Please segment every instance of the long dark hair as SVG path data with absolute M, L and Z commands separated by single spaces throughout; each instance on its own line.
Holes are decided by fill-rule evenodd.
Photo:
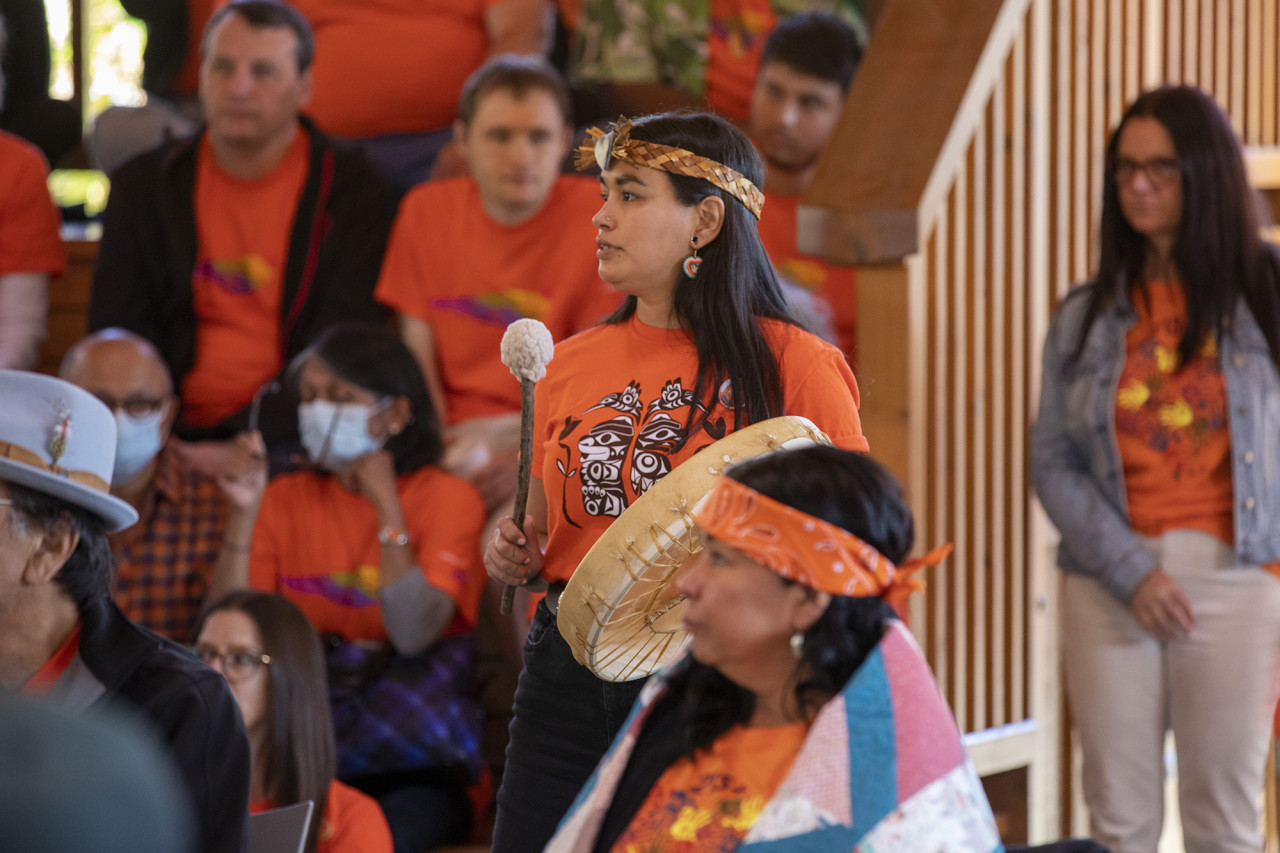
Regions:
M 1280 369 L 1280 262 L 1260 236 L 1261 213 L 1257 197 L 1249 183 L 1239 143 L 1228 118 L 1209 95 L 1189 85 L 1165 86 L 1142 94 L 1127 109 L 1107 146 L 1099 240 L 1099 259 L 1095 288 L 1089 299 L 1072 358 L 1080 355 L 1094 320 L 1133 286 L 1143 288 L 1148 245 L 1145 237 L 1133 229 L 1121 210 L 1114 168 L 1120 136 L 1134 118 L 1156 119 L 1172 139 L 1181 174 L 1183 196 L 1182 213 L 1171 254 L 1187 302 L 1187 324 L 1179 345 L 1180 364 L 1187 365 L 1210 333 L 1223 338 L 1239 299 L 1243 298 L 1267 341 L 1273 363 Z
M 253 620 L 262 638 L 262 652 L 269 655 L 269 698 L 266 766 L 263 778 L 267 794 L 280 806 L 312 799 L 315 809 L 306 847 L 308 853 L 315 851 L 330 785 L 336 771 L 336 750 L 328 694 L 325 660 L 320 638 L 298 606 L 278 595 L 243 589 L 229 593 L 210 606 L 204 614 L 197 635 L 212 614 L 223 611 L 241 612 Z
M 914 538 L 914 520 L 896 478 L 868 456 L 825 445 L 758 457 L 732 468 L 727 475 L 774 499 L 843 528 L 870 544 L 896 565 L 910 552 Z M 748 723 L 755 707 L 755 696 L 710 666 L 689 659 L 682 671 L 672 677 L 666 693 L 656 701 L 638 739 L 594 849 L 608 851 L 663 771 L 680 757 L 709 746 L 733 726 Z M 808 718 L 842 689 L 881 639 L 894 610 L 881 599 L 834 596 L 821 617 L 806 631 L 794 694 L 801 712 Z
M 412 413 L 409 422 L 401 432 L 387 439 L 385 447 L 392 455 L 398 476 L 439 461 L 443 450 L 439 421 L 417 361 L 398 336 L 383 326 L 350 323 L 331 326 L 310 346 L 295 357 L 289 368 L 289 375 L 295 379 L 303 364 L 312 357 L 317 358 L 338 376 L 378 396 L 407 398 Z
M 693 400 L 713 409 L 719 389 L 726 378 L 731 384 L 734 429 L 784 413 L 784 400 L 778 364 L 758 320 L 765 318 L 793 323 L 775 274 L 762 245 L 754 215 L 736 198 L 703 179 L 662 172 L 671 182 L 678 200 L 690 208 L 711 195 L 724 199 L 725 219 L 718 237 L 699 251 L 703 261 L 693 281 L 678 273 L 672 304 L 681 326 L 692 336 L 698 359 L 698 371 Z M 709 114 L 691 112 L 657 114 L 636 119 L 630 136 L 635 139 L 682 148 L 731 167 L 761 187 L 764 168 L 759 155 L 745 135 L 727 121 Z M 631 295 L 606 322 L 621 323 L 636 313 L 637 297 Z M 686 436 L 700 415 L 695 404 L 686 423 Z

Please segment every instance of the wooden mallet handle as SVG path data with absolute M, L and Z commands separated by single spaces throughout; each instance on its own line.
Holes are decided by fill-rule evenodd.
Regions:
M 501 359 L 521 384 L 520 454 L 517 489 L 512 517 L 517 527 L 523 531 L 531 479 L 531 464 L 534 403 L 534 384 L 546 374 L 546 365 L 553 357 L 554 345 L 551 333 L 543 323 L 531 318 L 522 318 L 508 325 L 501 342 Z M 500 611 L 503 616 L 510 613 L 516 586 L 507 585 L 502 597 Z M 537 541 L 527 544 L 537 548 Z
M 521 381 L 520 455 L 517 488 L 512 517 L 518 527 L 523 530 L 531 478 L 531 463 L 533 420 L 534 382 L 526 379 Z M 506 615 L 511 612 L 516 587 L 508 584 L 503 591 L 499 613 Z

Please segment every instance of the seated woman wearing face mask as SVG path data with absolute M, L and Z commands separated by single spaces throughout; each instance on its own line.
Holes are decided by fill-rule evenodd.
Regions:
M 479 770 L 479 711 L 468 692 L 474 656 L 466 636 L 473 627 L 485 577 L 475 545 L 486 517 L 483 501 L 472 486 L 436 467 L 441 451 L 438 421 L 415 359 L 392 332 L 377 327 L 341 326 L 331 329 L 296 359 L 290 370 L 298 389 L 300 438 L 314 469 L 278 477 L 265 488 L 251 542 L 244 543 L 238 585 L 280 594 L 297 604 L 326 639 L 331 700 L 338 743 L 339 777 L 376 797 L 386 814 L 398 850 L 422 850 L 466 839 L 470 826 L 466 786 Z

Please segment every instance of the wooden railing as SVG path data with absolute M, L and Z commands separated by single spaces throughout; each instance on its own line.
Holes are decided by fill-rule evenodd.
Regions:
M 1274 0 L 892 0 L 883 14 L 848 99 L 840 125 L 800 211 L 800 248 L 859 268 L 857 373 L 863 396 L 863 423 L 875 454 L 908 484 L 921 547 L 954 541 L 956 556 L 928 575 L 929 589 L 914 606 L 912 625 L 969 741 L 971 755 L 983 773 L 1026 767 L 1032 840 L 1054 837 L 1066 831 L 1060 687 L 1057 675 L 1055 535 L 1030 493 L 1026 438 L 1037 400 L 1041 343 L 1053 305 L 1090 270 L 1106 137 L 1136 93 L 1167 80 L 1198 84 L 1219 98 L 1248 146 L 1254 179 L 1279 181 L 1280 18 Z

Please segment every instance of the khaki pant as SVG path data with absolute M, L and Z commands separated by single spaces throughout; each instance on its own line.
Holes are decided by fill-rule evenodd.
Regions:
M 1262 849 L 1258 807 L 1274 711 L 1280 689 L 1280 579 L 1258 567 L 1234 567 L 1234 552 L 1210 534 L 1179 529 L 1144 542 L 1163 570 L 1175 579 L 1191 602 L 1195 625 L 1186 639 L 1161 643 L 1145 632 L 1124 606 L 1093 579 L 1067 573 L 1063 589 L 1062 638 L 1069 702 L 1083 749 L 1084 790 L 1094 838 L 1116 853 L 1155 853 L 1163 821 L 1163 748 L 1166 730 L 1172 730 L 1177 750 L 1180 812 L 1187 853 L 1255 853 Z

